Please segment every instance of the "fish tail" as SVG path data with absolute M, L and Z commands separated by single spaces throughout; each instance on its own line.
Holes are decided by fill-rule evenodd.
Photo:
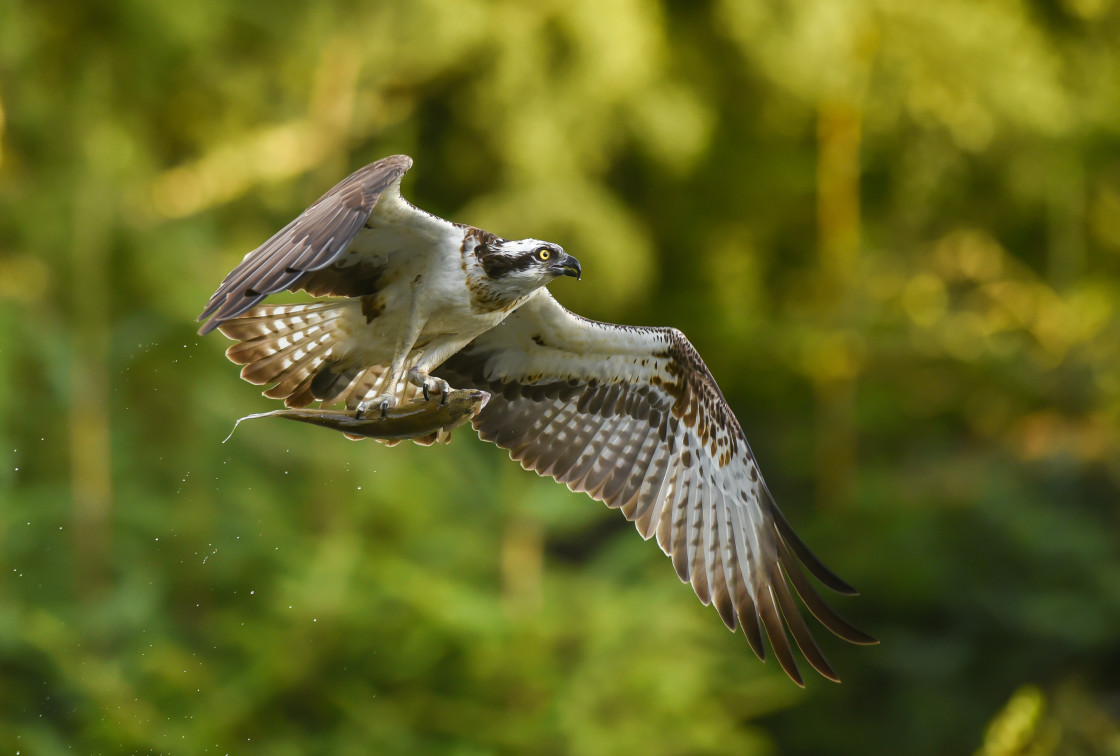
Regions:
M 286 305 L 264 305 L 253 308 L 241 316 L 224 321 L 219 328 L 224 335 L 238 342 L 226 350 L 227 357 L 236 364 L 244 365 L 240 375 L 247 381 L 258 385 L 275 384 L 263 393 L 270 398 L 283 399 L 288 407 L 304 407 L 312 402 L 340 394 L 358 374 L 358 367 L 344 367 L 346 355 L 341 353 L 342 337 L 339 328 L 343 317 L 353 305 L 349 301 Z

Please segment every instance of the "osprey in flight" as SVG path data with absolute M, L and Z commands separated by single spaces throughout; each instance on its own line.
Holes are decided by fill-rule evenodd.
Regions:
M 702 603 L 713 604 L 729 630 L 741 626 L 754 652 L 764 660 L 763 627 L 781 667 L 797 684 L 803 684 L 786 631 L 820 675 L 840 680 L 816 643 L 794 599 L 790 584 L 813 615 L 835 635 L 858 645 L 877 642 L 845 621 L 818 594 L 801 567 L 830 589 L 848 595 L 856 594 L 806 547 L 777 508 L 741 428 L 705 364 L 685 336 L 677 329 L 612 325 L 585 319 L 560 306 L 545 287 L 558 277 L 581 275 L 580 263 L 556 244 L 531 239 L 507 240 L 478 228 L 449 222 L 417 208 L 401 197 L 400 182 L 413 163 L 408 156 L 391 156 L 368 165 L 342 181 L 246 258 L 225 278 L 200 315 L 202 335 L 217 328 L 238 342 L 226 352 L 252 384 L 275 384 L 263 393 L 292 407 L 341 402 L 357 413 L 384 412 L 401 403 L 456 387 L 489 391 L 492 397 L 472 422 L 481 438 L 507 450 L 521 465 L 621 510 L 646 540 L 655 536 L 682 581 L 690 582 Z M 335 298 L 309 304 L 261 305 L 268 295 L 288 289 Z M 447 440 L 442 430 L 416 440 L 423 443 Z

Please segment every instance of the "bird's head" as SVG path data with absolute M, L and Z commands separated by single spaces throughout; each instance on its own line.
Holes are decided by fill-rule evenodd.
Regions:
M 563 250 L 559 245 L 534 239 L 512 240 L 495 240 L 486 246 L 477 257 L 486 275 L 488 286 L 523 296 L 561 276 L 581 277 L 581 266 L 577 259 Z

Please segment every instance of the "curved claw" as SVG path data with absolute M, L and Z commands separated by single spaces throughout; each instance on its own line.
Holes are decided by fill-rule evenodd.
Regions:
M 440 404 L 441 407 L 446 405 L 448 393 L 449 395 L 452 390 L 449 384 L 446 380 L 439 378 L 429 379 L 435 383 L 441 395 Z
M 369 399 L 364 400 L 359 403 L 355 411 L 355 420 L 361 420 L 372 406 L 377 405 L 382 419 L 386 417 L 388 409 L 395 407 L 398 401 L 396 396 L 392 394 L 383 394 L 383 395 Z
M 442 378 L 438 378 L 422 372 L 415 366 L 409 370 L 408 379 L 412 384 L 420 388 L 425 402 L 430 401 L 431 397 L 431 392 L 438 391 L 441 395 L 440 406 L 446 406 L 447 396 L 452 390 L 448 382 Z

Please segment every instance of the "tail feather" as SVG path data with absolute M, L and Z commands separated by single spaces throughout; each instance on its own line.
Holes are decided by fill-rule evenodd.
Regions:
M 240 375 L 248 382 L 260 385 L 274 381 L 288 375 L 290 370 L 307 366 L 312 354 L 320 356 L 325 347 L 329 352 L 331 337 L 330 333 L 321 333 L 299 342 L 291 343 L 279 348 L 276 343 L 259 344 L 246 352 L 241 360 L 230 357 L 233 362 L 241 361 L 244 365 Z
M 324 406 L 340 402 L 347 393 L 354 381 L 363 371 L 360 366 L 352 366 L 345 368 L 338 366 L 332 371 L 320 371 L 308 388 L 316 398 L 322 400 Z
M 288 407 L 302 407 L 321 397 L 315 390 L 317 377 L 324 373 L 324 366 L 335 364 L 342 356 L 335 353 L 338 345 L 337 321 L 351 305 L 347 301 L 297 305 L 266 305 L 256 307 L 242 316 L 225 321 L 219 327 L 223 334 L 238 341 L 227 350 L 227 357 L 235 363 L 244 365 L 241 375 L 247 381 L 260 385 L 275 384 L 263 393 L 270 398 L 283 399 Z M 337 388 L 341 381 L 328 377 L 327 383 L 340 394 L 346 387 Z
M 238 342 L 229 347 L 226 353 L 230 360 L 244 366 L 241 374 L 244 379 L 257 385 L 274 384 L 262 393 L 269 398 L 283 399 L 287 407 L 305 407 L 317 400 L 325 406 L 342 401 L 348 409 L 356 409 L 362 400 L 393 391 L 400 405 L 422 399 L 422 391 L 403 378 L 396 386 L 388 387 L 388 366 L 377 365 L 367 366 L 348 362 L 340 344 L 339 320 L 354 304 L 349 301 L 332 301 L 324 303 L 285 305 L 260 305 L 235 318 L 224 321 L 219 328 L 224 335 Z M 449 442 L 450 431 L 440 430 L 412 440 L 421 445 Z M 396 445 L 400 440 L 375 439 L 386 445 Z M 346 434 L 349 439 L 360 440 L 365 436 Z
M 269 336 L 242 342 L 227 348 L 226 357 L 237 364 L 253 365 L 266 358 L 274 358 L 293 353 L 318 342 L 321 337 L 331 335 L 320 326 L 313 326 L 300 332 Z
M 248 311 L 244 315 L 225 321 L 219 326 L 219 330 L 228 337 L 240 341 L 245 341 L 277 335 L 282 332 L 300 330 L 301 327 L 327 322 L 340 316 L 346 311 L 347 301 L 334 301 L 333 302 L 286 305 L 260 305 Z
M 284 357 L 280 364 L 288 363 L 291 367 L 283 368 L 281 372 L 267 380 L 278 380 L 275 386 L 265 391 L 264 395 L 270 398 L 287 399 L 288 406 L 304 406 L 314 399 L 310 391 L 310 386 L 322 366 L 330 359 L 333 347 L 328 334 L 321 337 L 306 350 L 298 349 L 295 353 Z M 295 404 L 297 394 L 307 394 L 307 400 L 302 404 Z
M 362 400 L 391 392 L 397 397 L 398 403 L 403 404 L 416 399 L 422 395 L 421 390 L 403 378 L 396 386 L 389 388 L 388 383 L 388 370 L 382 366 L 372 366 L 363 371 L 341 391 L 334 396 L 332 401 L 344 401 L 348 409 L 356 409 Z

